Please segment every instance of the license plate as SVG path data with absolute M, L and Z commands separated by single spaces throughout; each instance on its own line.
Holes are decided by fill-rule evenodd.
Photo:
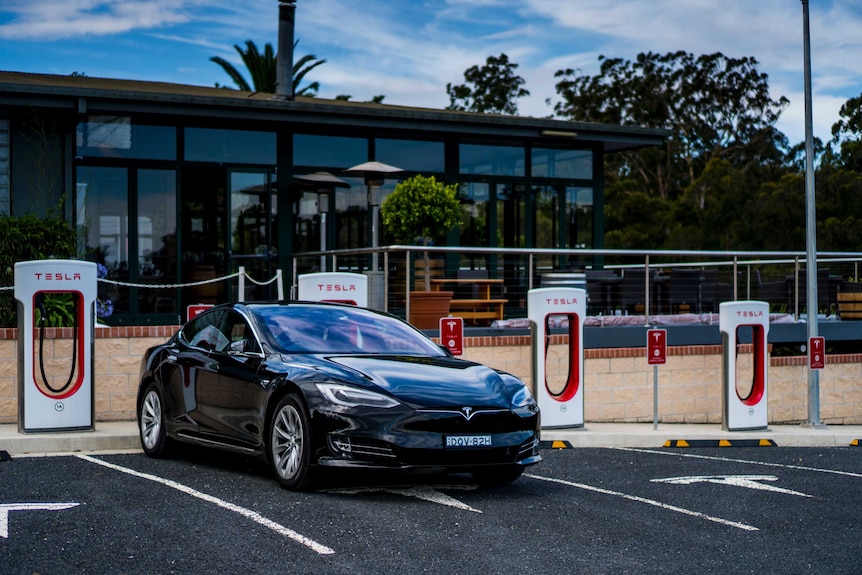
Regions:
M 472 435 L 468 436 L 445 436 L 445 448 L 463 448 L 486 447 L 492 447 L 491 435 Z

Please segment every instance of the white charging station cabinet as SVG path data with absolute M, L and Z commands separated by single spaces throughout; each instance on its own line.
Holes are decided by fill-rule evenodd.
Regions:
M 769 328 L 769 303 L 760 301 L 722 302 L 719 307 L 719 326 L 722 337 L 722 383 L 723 387 L 722 400 L 723 430 L 730 431 L 758 430 L 767 428 L 767 410 L 768 388 L 767 382 L 768 364 L 768 354 L 767 339 Z M 750 365 L 744 365 L 745 375 L 739 376 L 742 369 L 739 364 L 740 334 L 740 330 L 751 331 L 751 344 Z
M 95 401 L 93 385 L 95 304 L 97 297 L 97 263 L 74 260 L 39 260 L 16 263 L 14 267 L 14 296 L 16 300 L 18 320 L 19 390 L 19 433 L 94 430 Z M 51 352 L 61 340 L 45 340 L 42 321 L 37 322 L 36 311 L 51 309 L 44 302 L 46 297 L 64 300 L 73 310 L 72 340 L 63 339 L 62 348 L 70 340 L 69 357 L 64 353 L 55 354 Z
M 542 428 L 557 428 L 580 427 L 584 426 L 584 408 L 583 371 L 584 365 L 583 342 L 583 321 L 586 316 L 586 291 L 578 288 L 540 288 L 529 290 L 527 296 L 528 312 L 531 328 L 531 373 L 534 396 L 541 410 Z M 552 391 L 548 383 L 547 373 L 548 349 L 551 343 L 552 322 L 554 318 L 566 320 L 568 325 L 567 371 L 562 389 Z
M 345 303 L 361 307 L 368 307 L 368 279 L 367 275 L 345 272 L 319 272 L 299 275 L 297 281 L 298 286 L 297 299 L 307 301 Z

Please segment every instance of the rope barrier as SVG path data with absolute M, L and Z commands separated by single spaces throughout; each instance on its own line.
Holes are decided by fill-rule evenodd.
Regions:
M 103 278 L 98 278 L 97 281 L 124 287 L 160 289 L 172 289 L 198 286 L 222 281 L 240 276 L 242 272 L 236 272 L 226 276 L 193 282 L 174 284 L 146 284 L 125 282 Z M 249 274 L 245 274 L 247 278 Z
M 172 289 L 192 287 L 219 282 L 243 276 L 253 283 L 259 286 L 265 286 L 278 281 L 281 276 L 280 269 L 271 279 L 264 281 L 259 281 L 254 279 L 244 270 L 237 272 L 225 276 L 192 282 L 169 284 L 136 283 L 113 280 L 102 278 L 97 278 L 98 282 L 115 285 L 123 287 L 150 289 Z M 14 290 L 14 286 L 0 286 L 0 291 L 10 290 Z

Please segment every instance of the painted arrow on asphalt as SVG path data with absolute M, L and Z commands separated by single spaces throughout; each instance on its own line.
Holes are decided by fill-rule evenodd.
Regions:
M 15 503 L 11 504 L 0 504 L 0 538 L 8 538 L 9 512 L 14 511 L 28 511 L 43 510 L 54 511 L 72 508 L 79 505 L 79 503 Z
M 812 497 L 811 495 L 762 483 L 762 481 L 777 481 L 778 477 L 769 475 L 718 475 L 714 476 L 693 476 L 677 477 L 658 479 L 652 479 L 651 482 L 685 485 L 706 482 L 747 488 L 781 493 L 806 497 Z

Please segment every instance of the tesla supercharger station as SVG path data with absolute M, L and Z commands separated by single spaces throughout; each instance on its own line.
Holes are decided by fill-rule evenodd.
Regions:
M 297 280 L 298 284 L 297 300 L 346 303 L 362 307 L 368 307 L 368 277 L 362 274 L 343 272 L 321 272 L 299 275 Z
M 737 301 L 720 303 L 719 325 L 722 336 L 722 380 L 723 388 L 722 401 L 723 429 L 727 431 L 758 430 L 767 428 L 767 338 L 769 327 L 769 303 L 759 301 Z M 750 330 L 751 336 L 751 348 L 750 363 L 739 365 L 740 332 L 746 333 Z
M 527 291 L 528 315 L 531 326 L 532 384 L 536 400 L 541 410 L 542 428 L 582 427 L 584 423 L 583 360 L 583 320 L 586 316 L 586 290 L 574 288 L 539 288 Z M 563 386 L 549 385 L 547 371 L 552 319 L 562 317 L 568 319 L 568 347 L 566 351 L 568 370 L 560 377 L 565 379 Z
M 97 263 L 73 260 L 42 260 L 16 263 L 14 269 L 14 296 L 17 301 L 19 366 L 19 432 L 93 430 L 95 406 L 93 385 L 95 304 L 97 297 Z M 71 345 L 67 351 L 62 351 L 67 340 L 44 340 L 45 326 L 41 320 L 46 317 L 51 303 L 51 298 L 66 301 L 65 305 L 71 308 L 73 321 Z

